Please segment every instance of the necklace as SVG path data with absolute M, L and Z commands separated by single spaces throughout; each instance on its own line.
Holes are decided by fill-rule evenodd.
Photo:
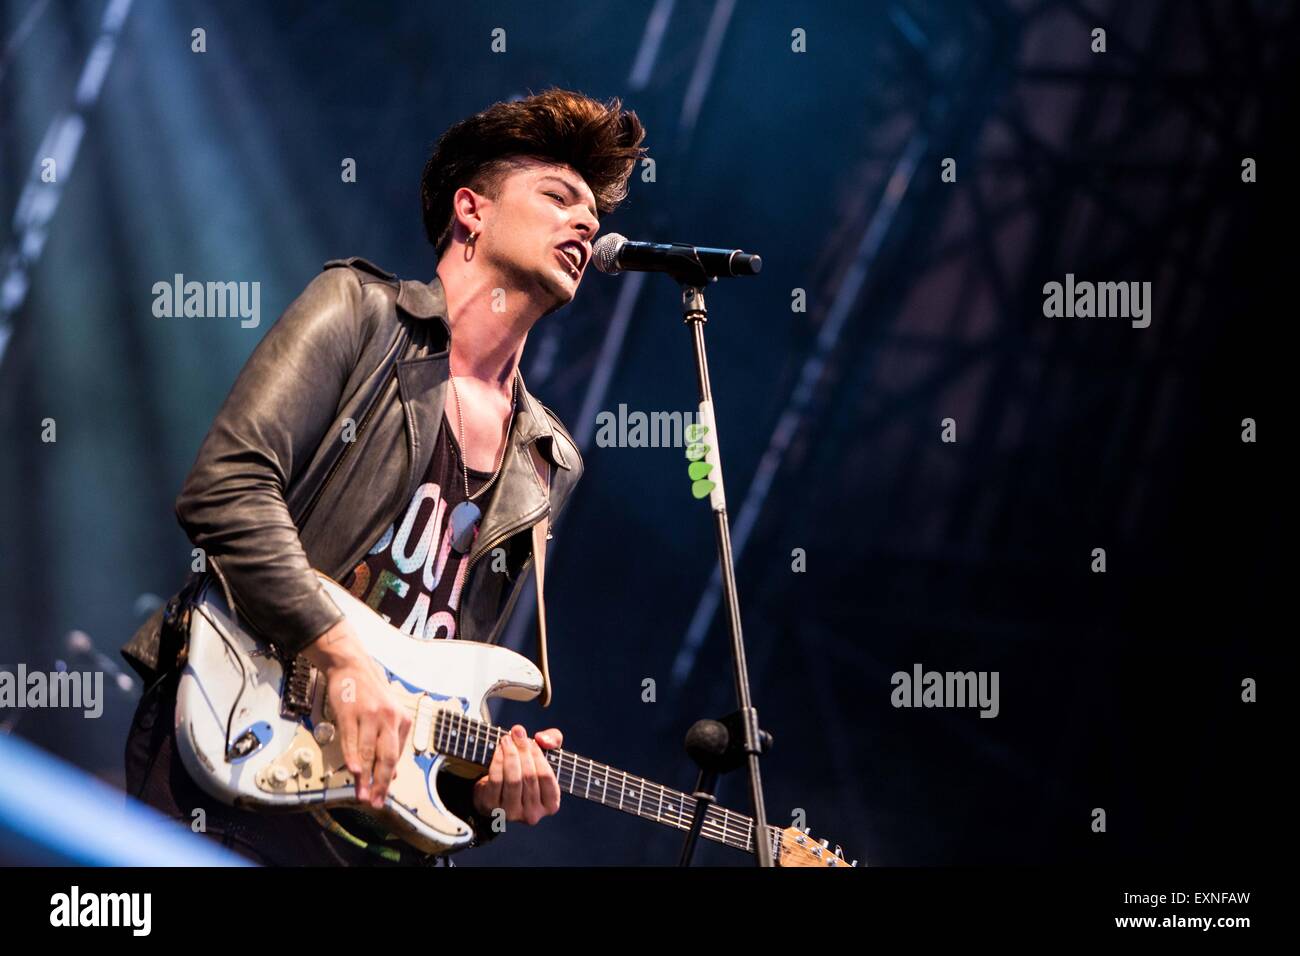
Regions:
M 467 463 L 464 457 L 464 437 L 462 408 L 454 377 L 449 368 L 449 375 L 457 407 L 458 421 L 459 451 L 466 499 L 453 508 L 450 516 L 451 540 L 453 548 L 462 555 L 468 552 L 477 536 L 482 511 L 474 500 L 493 484 L 504 464 L 505 448 L 492 475 L 484 485 L 471 496 L 469 490 Z M 512 395 L 510 425 L 507 430 L 506 449 L 508 445 L 516 407 L 518 379 L 517 373 L 512 381 Z

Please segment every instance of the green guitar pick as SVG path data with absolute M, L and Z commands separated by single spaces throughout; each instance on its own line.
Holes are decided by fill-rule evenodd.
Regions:
M 704 458 L 710 447 L 699 443 L 692 443 L 686 447 L 685 453 L 685 457 L 693 461 Z
M 698 480 L 693 482 L 692 487 L 692 493 L 696 499 L 701 499 L 708 496 L 716 486 L 714 482 L 707 480 Z
M 703 461 L 694 461 L 688 467 L 688 471 L 689 477 L 693 480 L 698 480 L 704 478 L 712 471 L 713 464 Z

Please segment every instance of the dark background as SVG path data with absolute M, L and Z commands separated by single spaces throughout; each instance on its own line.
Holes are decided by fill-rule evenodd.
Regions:
M 1274 648 L 1280 641 L 1282 482 L 1281 330 L 1294 316 L 1289 241 L 1266 238 L 1291 211 L 1285 133 L 1295 114 L 1297 15 L 1290 2 L 628 2 L 568 5 L 134 2 L 120 25 L 99 94 L 78 99 L 78 81 L 102 31 L 104 2 L 0 2 L 0 412 L 0 665 L 93 667 L 65 649 L 67 632 L 82 629 L 109 655 L 183 578 L 189 549 L 171 507 L 211 419 L 257 339 L 330 257 L 361 255 L 405 277 L 431 278 L 436 263 L 420 229 L 418 177 L 429 148 L 445 126 L 492 103 L 556 85 L 623 102 L 645 121 L 657 181 L 631 180 L 629 202 L 602 227 L 635 238 L 740 247 L 763 254 L 762 276 L 712 286 L 708 342 L 755 701 L 777 745 L 764 764 L 768 813 L 783 825 L 802 807 L 812 830 L 869 864 L 1252 862 L 1269 855 L 1277 752 L 1266 740 Z M 535 328 L 522 362 L 527 382 L 582 442 L 587 474 L 552 543 L 547 592 L 556 701 L 549 711 L 511 703 L 500 717 L 566 731 L 566 747 L 682 789 L 694 781 L 679 742 L 692 720 L 734 708 L 725 626 L 710 579 L 716 564 L 709 509 L 691 497 L 681 448 L 597 448 L 596 410 L 695 410 L 691 345 L 670 280 L 589 274 L 573 303 Z M 458 863 L 665 864 L 676 858 L 675 833 L 569 798 L 558 816 L 459 859 Z M 56 711 L 0 713 L 0 725 L 113 782 L 138 690 L 110 694 L 102 720 Z M 892 708 L 890 676 L 917 663 L 931 670 L 998 670 L 1001 714 Z M 188 279 L 261 282 L 262 321 L 154 318 L 151 286 L 180 272 Z M 1076 278 L 1154 283 L 1153 321 L 1044 318 L 1042 285 Z M 71 114 L 85 123 L 57 190 L 33 182 L 33 168 Z M 520 611 L 509 640 L 532 652 L 532 617 Z M 744 865 L 743 854 L 706 845 L 701 862 Z M 722 784 L 725 804 L 747 808 L 740 777 Z M 1260 680 L 1262 704 L 1240 701 L 1245 677 Z M 190 29 L 207 29 L 207 53 L 190 53 Z M 340 182 L 341 158 L 357 159 L 358 182 Z M 1242 158 L 1258 160 L 1258 183 L 1241 182 Z M 1107 53 L 1090 52 L 1092 28 L 1107 29 Z M 940 182 L 942 158 L 957 159 L 957 183 Z M 57 419 L 58 443 L 40 442 L 44 417 Z M 1240 441 L 1245 417 L 1258 421 L 1259 443 Z M 507 53 L 490 52 L 493 28 L 507 29 Z M 1095 547 L 1107 549 L 1107 573 L 1090 572 Z M 1090 831 L 1094 807 L 1106 808 L 1107 833 Z M 952 417 L 959 441 L 940 442 L 941 419 Z M 807 31 L 807 53 L 791 52 L 792 29 Z M 807 312 L 791 312 L 792 289 L 806 289 Z M 643 679 L 656 680 L 657 702 L 642 702 Z

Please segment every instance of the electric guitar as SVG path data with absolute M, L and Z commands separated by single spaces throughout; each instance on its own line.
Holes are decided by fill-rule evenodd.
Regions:
M 232 616 L 219 588 L 209 579 L 195 597 L 188 623 L 189 644 L 177 696 L 176 739 L 184 766 L 204 791 L 227 804 L 261 810 L 303 811 L 351 806 L 373 815 L 379 823 L 425 853 L 446 854 L 466 848 L 475 836 L 469 824 L 449 811 L 439 795 L 438 778 L 444 772 L 472 778 L 483 774 L 505 729 L 491 725 L 487 701 L 494 697 L 523 701 L 534 699 L 542 689 L 542 674 L 529 659 L 507 648 L 477 642 L 415 639 L 398 630 L 328 576 L 317 572 L 323 587 L 353 625 L 366 651 L 378 662 L 413 720 L 382 810 L 358 802 L 326 696 L 324 675 L 301 656 L 286 663 L 270 644 L 250 634 Z M 557 748 L 544 752 L 562 791 L 682 831 L 690 830 L 696 802 L 692 796 Z M 781 866 L 843 867 L 856 865 L 799 829 L 766 827 L 773 858 Z M 713 804 L 706 809 L 701 837 L 753 853 L 753 818 Z

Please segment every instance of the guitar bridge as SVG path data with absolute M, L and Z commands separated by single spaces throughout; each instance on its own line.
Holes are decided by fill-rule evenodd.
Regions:
M 281 716 L 287 719 L 298 719 L 311 714 L 315 693 L 315 687 L 318 673 L 313 665 L 299 654 L 291 662 L 284 685 L 281 704 Z

